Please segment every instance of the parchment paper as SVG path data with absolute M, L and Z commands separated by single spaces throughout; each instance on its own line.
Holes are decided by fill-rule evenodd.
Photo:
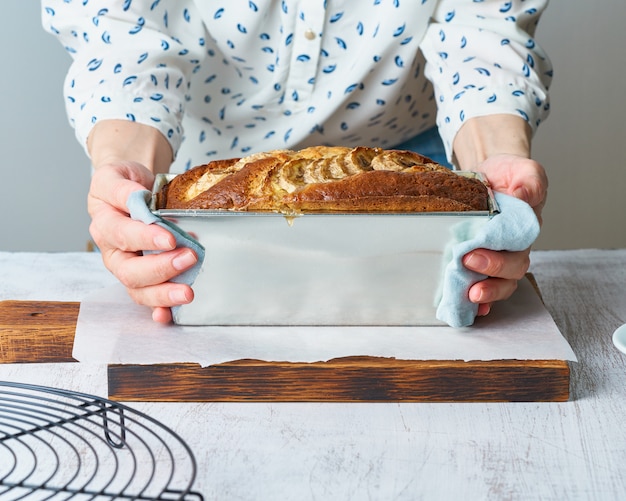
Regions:
M 530 283 L 522 279 L 517 290 L 509 300 L 495 304 L 489 316 L 478 318 L 472 327 L 457 329 L 445 326 L 417 327 L 339 327 L 260 326 L 196 327 L 158 324 L 152 321 L 150 309 L 134 304 L 120 285 L 104 288 L 81 302 L 76 331 L 73 357 L 82 362 L 120 364 L 196 363 L 205 366 L 243 359 L 270 361 L 305 362 L 327 361 L 338 357 L 357 356 L 389 357 L 405 360 L 559 360 L 576 361 L 576 356 L 561 334 Z

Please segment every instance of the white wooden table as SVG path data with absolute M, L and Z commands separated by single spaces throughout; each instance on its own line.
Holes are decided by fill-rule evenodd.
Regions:
M 255 403 L 129 404 L 175 430 L 192 447 L 200 468 L 195 488 L 208 499 L 246 500 L 251 499 L 382 499 L 611 500 L 626 499 L 626 357 L 614 348 L 611 339 L 614 329 L 626 321 L 626 250 L 582 250 L 578 251 L 539 251 L 532 254 L 532 268 L 547 306 L 580 361 L 572 365 L 572 400 L 564 403 L 420 404 Z M 79 301 L 95 289 L 114 282 L 96 254 L 84 253 L 57 254 L 0 252 L 0 299 Z M 0 365 L 0 380 L 38 384 L 106 396 L 106 367 L 75 363 Z

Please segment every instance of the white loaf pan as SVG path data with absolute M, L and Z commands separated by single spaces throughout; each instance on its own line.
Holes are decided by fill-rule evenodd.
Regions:
M 174 322 L 181 325 L 326 325 L 349 326 L 379 325 L 392 326 L 443 325 L 435 316 L 447 250 L 461 238 L 469 239 L 499 210 L 492 195 L 489 211 L 437 213 L 331 214 L 304 214 L 290 219 L 277 213 L 155 209 L 153 197 L 152 211 L 195 237 L 206 250 L 206 256 L 193 287 L 195 294 L 194 302 L 176 309 Z M 157 176 L 153 192 L 157 193 L 174 175 L 166 174 Z M 478 173 L 458 173 L 477 177 Z

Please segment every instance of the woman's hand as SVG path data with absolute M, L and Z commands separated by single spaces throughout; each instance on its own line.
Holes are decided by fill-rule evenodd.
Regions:
M 148 225 L 130 218 L 126 203 L 131 192 L 153 188 L 154 174 L 167 172 L 172 160 L 172 150 L 168 141 L 159 131 L 149 126 L 125 120 L 104 120 L 96 124 L 89 136 L 88 147 L 94 169 L 88 199 L 88 210 L 92 219 L 90 231 L 95 243 L 100 249 L 105 266 L 114 274 L 127 289 L 132 299 L 139 304 L 152 307 L 154 321 L 168 323 L 172 319 L 170 307 L 188 303 L 193 300 L 193 291 L 188 285 L 169 282 L 172 278 L 194 265 L 198 258 L 192 250 L 185 248 L 177 249 L 173 235 L 165 229 L 155 225 Z M 142 255 L 144 251 L 163 251 L 157 254 Z
M 195 264 L 198 258 L 192 250 L 185 248 L 175 248 L 175 239 L 171 233 L 156 225 L 148 225 L 130 218 L 125 204 L 131 192 L 151 187 L 154 177 L 150 170 L 138 163 L 129 161 L 119 162 L 99 166 L 93 174 L 88 200 L 88 210 L 92 220 L 90 227 L 91 234 L 102 255 L 103 263 L 120 281 L 126 287 L 131 298 L 136 302 L 153 308 L 153 320 L 164 323 L 172 321 L 169 307 L 189 303 L 193 298 L 193 290 L 187 285 L 168 282 L 174 277 Z M 142 250 L 163 251 L 158 254 L 142 255 Z
M 524 120 L 514 115 L 491 115 L 469 119 L 461 128 L 454 141 L 454 152 L 457 163 L 461 169 L 482 172 L 487 179 L 493 190 L 507 194 L 523 200 L 532 206 L 541 224 L 541 213 L 547 198 L 548 180 L 544 167 L 530 158 L 531 131 Z M 483 249 L 477 249 L 463 256 L 463 264 L 467 268 L 490 277 L 473 285 L 468 292 L 470 301 L 479 304 L 478 316 L 488 315 L 493 302 L 508 299 L 517 287 L 517 281 L 523 278 L 530 265 L 530 249 L 518 252 L 494 251 Z
M 485 249 L 478 249 L 463 256 L 463 264 L 469 269 L 487 275 L 489 278 L 475 284 L 469 289 L 469 300 L 479 304 L 478 316 L 489 314 L 492 302 L 508 299 L 517 287 L 517 281 L 523 278 L 530 265 L 530 249 L 518 252 L 493 251 Z M 503 154 L 490 157 L 480 164 L 475 170 L 484 173 L 493 190 L 507 194 L 523 200 L 533 208 L 541 224 L 541 212 L 547 197 L 548 180 L 544 168 L 537 162 L 524 157 Z

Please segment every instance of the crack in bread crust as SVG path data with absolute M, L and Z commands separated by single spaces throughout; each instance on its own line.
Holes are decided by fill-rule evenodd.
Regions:
M 461 176 L 423 156 L 413 152 L 362 147 L 353 148 L 317 146 L 298 151 L 278 150 L 255 154 L 248 157 L 214 161 L 194 168 L 175 177 L 157 198 L 158 208 L 183 209 L 222 209 L 240 211 L 271 211 L 289 214 L 314 211 L 319 212 L 347 211 L 368 212 L 416 212 L 488 210 L 488 188 L 479 180 Z

